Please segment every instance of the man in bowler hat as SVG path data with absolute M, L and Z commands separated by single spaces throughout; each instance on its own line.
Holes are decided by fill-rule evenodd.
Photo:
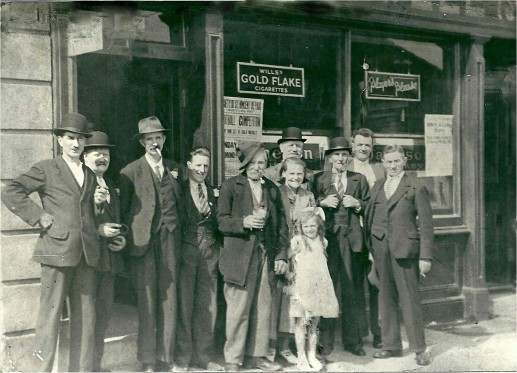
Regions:
M 329 271 L 335 286 L 336 294 L 341 301 L 341 339 L 345 350 L 357 356 L 364 356 L 365 352 L 363 348 L 361 324 L 360 320 L 365 318 L 364 275 L 364 268 L 367 257 L 364 244 L 360 217 L 363 213 L 370 198 L 368 182 L 364 175 L 347 170 L 348 165 L 351 154 L 351 147 L 348 140 L 343 137 L 336 137 L 331 140 L 329 148 L 326 152 L 332 166 L 331 171 L 325 171 L 317 175 L 314 184 L 314 189 L 317 202 L 324 210 L 326 218 L 326 237 L 328 241 L 328 246 L 327 250 Z M 330 354 L 334 346 L 335 319 L 322 319 L 320 324 L 321 334 L 320 342 L 323 355 Z
M 122 222 L 129 226 L 128 243 L 128 251 L 136 288 L 138 313 L 138 328 L 137 357 L 142 364 L 143 371 L 150 372 L 157 368 L 173 371 L 177 368 L 174 363 L 174 350 L 176 338 L 178 258 L 181 245 L 182 203 L 182 195 L 179 183 L 172 175 L 173 161 L 162 158 L 162 151 L 166 138 L 164 134 L 168 130 L 164 128 L 157 117 L 153 116 L 140 120 L 138 124 L 139 133 L 135 137 L 145 149 L 145 155 L 131 163 L 121 170 L 120 187 L 121 212 Z
M 124 270 L 123 259 L 120 252 L 127 242 L 121 232 L 120 215 L 120 205 L 118 193 L 112 180 L 105 176 L 110 164 L 110 149 L 115 146 L 110 144 L 107 136 L 104 132 L 94 131 L 86 141 L 83 156 L 85 165 L 93 171 L 96 177 L 98 185 L 106 196 L 105 202 L 97 208 L 97 221 L 99 225 L 98 231 L 100 238 L 100 256 L 97 271 L 96 298 L 95 302 L 97 318 L 95 328 L 95 350 L 93 371 L 98 372 L 106 371 L 101 364 L 104 351 L 104 339 L 111 315 L 114 299 L 114 285 L 116 275 Z
M 401 146 L 395 144 L 386 146 L 383 151 L 383 163 L 388 176 L 377 181 L 371 191 L 372 198 L 365 214 L 365 225 L 366 235 L 379 275 L 379 307 L 381 319 L 382 350 L 374 353 L 374 358 L 383 359 L 402 356 L 402 347 L 399 316 L 399 304 L 401 309 L 410 347 L 416 354 L 415 358 L 418 365 L 430 365 L 430 359 L 426 352 L 423 313 L 420 301 L 419 276 L 424 276 L 431 269 L 432 251 L 434 236 L 433 219 L 428 190 L 421 182 L 405 173 L 404 169 L 407 159 Z
M 41 265 L 41 285 L 40 306 L 36 326 L 34 361 L 37 368 L 33 371 L 52 371 L 63 306 L 66 298 L 69 306 L 70 330 L 70 352 L 69 371 L 93 371 L 94 347 L 95 308 L 94 304 L 96 275 L 95 270 L 99 261 L 100 252 L 94 202 L 100 205 L 106 200 L 101 188 L 96 191 L 97 182 L 94 173 L 82 163 L 80 159 L 87 137 L 91 136 L 87 127 L 88 121 L 83 115 L 76 113 L 69 113 L 64 115 L 58 127 L 53 130 L 63 154 L 55 158 L 36 163 L 27 171 L 8 183 L 2 191 L 2 200 L 9 210 L 17 215 L 32 227 L 37 226 L 41 229 L 32 259 Z M 33 192 L 37 192 L 41 201 L 41 206 L 33 201 L 29 197 Z
M 221 243 L 217 228 L 216 198 L 213 190 L 207 180 L 211 156 L 210 151 L 203 147 L 197 147 L 191 151 L 187 166 L 188 179 L 181 182 L 185 206 L 186 218 L 180 264 L 179 287 L 179 309 L 177 347 L 176 353 L 178 366 L 186 372 L 191 365 L 212 371 L 221 371 L 225 369 L 212 360 L 215 322 L 217 311 L 217 289 L 219 248 Z
M 289 127 L 283 130 L 281 138 L 277 142 L 278 145 L 282 154 L 282 161 L 290 157 L 303 158 L 303 149 L 305 140 L 302 136 L 302 131 L 296 127 Z M 281 162 L 264 170 L 264 176 L 272 181 L 277 185 L 280 185 L 281 178 L 280 171 L 282 163 Z M 305 181 L 302 187 L 309 190 L 312 184 L 314 177 L 314 173 L 312 170 L 306 169 Z
M 267 151 L 257 144 L 242 149 L 240 157 L 242 173 L 227 180 L 222 184 L 218 205 L 218 214 L 219 230 L 224 234 L 224 243 L 220 257 L 220 270 L 224 278 L 224 293 L 227 304 L 226 327 L 226 342 L 224 348 L 224 355 L 228 371 L 238 371 L 246 355 L 248 368 L 255 368 L 267 371 L 281 370 L 281 366 L 266 359 L 268 349 L 271 308 L 271 292 L 272 280 L 276 274 L 284 274 L 287 267 L 288 228 L 279 189 L 273 182 L 263 176 L 267 161 Z

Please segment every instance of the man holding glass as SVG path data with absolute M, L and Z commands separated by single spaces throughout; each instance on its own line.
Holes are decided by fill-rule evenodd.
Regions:
M 268 348 L 271 311 L 271 286 L 274 275 L 286 273 L 287 265 L 288 228 L 279 189 L 273 182 L 263 176 L 267 163 L 267 151 L 259 145 L 254 144 L 241 150 L 240 162 L 242 173 L 223 182 L 218 203 L 218 212 L 219 230 L 224 234 L 224 245 L 220 255 L 220 270 L 224 277 L 224 294 L 227 302 L 225 358 L 227 371 L 238 371 L 246 356 L 246 367 L 267 371 L 281 370 L 281 366 L 266 359 Z

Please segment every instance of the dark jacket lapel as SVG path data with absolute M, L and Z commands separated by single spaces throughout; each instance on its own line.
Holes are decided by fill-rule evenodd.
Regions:
M 242 211 L 245 215 L 253 213 L 253 208 L 252 193 L 251 188 L 247 179 L 247 177 L 241 174 L 235 181 L 237 185 L 241 185 L 242 189 L 242 200 L 238 201 L 234 201 L 234 203 L 242 203 Z
M 76 193 L 79 197 L 82 193 L 81 189 L 69 167 L 61 155 L 56 158 L 56 165 L 62 181 L 75 193 Z M 85 178 L 85 184 L 86 182 L 86 176 Z
M 405 174 L 404 174 L 397 188 L 391 197 L 388 201 L 388 210 L 392 208 L 407 192 L 410 186 L 411 186 L 409 177 Z
M 330 171 L 325 171 L 322 177 L 322 182 L 325 188 L 326 194 L 327 196 L 333 194 L 337 194 L 337 190 L 333 182 L 333 173 Z

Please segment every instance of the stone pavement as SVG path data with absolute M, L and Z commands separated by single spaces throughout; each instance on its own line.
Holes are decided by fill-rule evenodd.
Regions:
M 339 341 L 335 341 L 337 350 L 330 355 L 326 370 L 334 372 L 383 372 L 406 371 L 439 372 L 492 371 L 517 371 L 516 293 L 492 293 L 493 307 L 491 319 L 476 323 L 459 320 L 453 323 L 441 324 L 430 322 L 426 327 L 426 337 L 428 348 L 432 361 L 431 365 L 424 367 L 416 365 L 414 358 L 414 353 L 409 352 L 404 330 L 402 334 L 404 341 L 404 356 L 400 358 L 392 358 L 384 360 L 373 359 L 372 354 L 376 351 L 371 344 L 371 338 L 365 339 L 365 349 L 368 355 L 364 357 L 358 357 L 342 350 Z M 116 371 L 139 371 L 140 365 L 135 359 L 136 349 L 136 337 L 133 333 L 107 343 L 106 360 L 106 368 Z M 294 370 L 286 365 L 284 371 Z M 128 309 L 125 316 L 135 311 Z M 221 356 L 218 362 L 223 363 Z

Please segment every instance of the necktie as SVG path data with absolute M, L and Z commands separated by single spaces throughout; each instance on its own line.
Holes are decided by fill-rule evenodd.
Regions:
M 154 169 L 155 173 L 160 181 L 161 181 L 162 177 L 161 170 L 160 172 L 160 168 L 157 164 Z
M 336 174 L 337 176 L 337 190 L 339 198 L 342 198 L 345 192 L 344 189 L 344 187 L 342 179 L 342 174 L 341 172 Z
M 203 216 L 207 216 L 210 212 L 210 208 L 209 207 L 208 202 L 203 191 L 201 184 L 198 184 L 198 188 L 199 206 L 199 211 Z

